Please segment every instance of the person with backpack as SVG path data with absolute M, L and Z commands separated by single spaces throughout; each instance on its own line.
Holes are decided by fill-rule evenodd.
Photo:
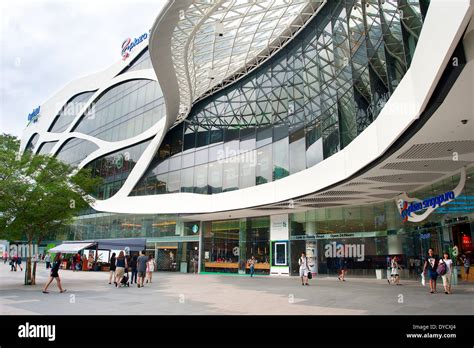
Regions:
M 427 257 L 424 264 L 423 273 L 427 272 L 429 280 L 430 288 L 430 293 L 432 294 L 436 292 L 436 283 L 438 275 L 437 271 L 439 259 L 434 255 L 434 250 L 431 248 L 429 248 Z
M 451 281 L 453 265 L 453 261 L 449 258 L 449 254 L 446 250 L 443 254 L 443 259 L 440 260 L 439 263 L 437 271 L 441 275 L 445 292 L 445 294 L 451 294 Z
M 302 251 L 301 256 L 298 261 L 299 267 L 299 274 L 301 278 L 302 283 L 303 287 L 305 285 L 309 286 L 308 280 L 309 266 L 308 268 L 307 258 L 305 252 L 303 252 Z
M 115 281 L 115 285 L 116 287 L 120 284 L 125 273 L 125 269 L 128 268 L 127 260 L 125 256 L 123 251 L 120 251 L 119 255 L 116 260 L 116 269 L 115 274 L 116 278 Z

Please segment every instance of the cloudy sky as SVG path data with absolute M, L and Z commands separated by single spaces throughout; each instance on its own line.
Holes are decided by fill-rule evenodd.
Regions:
M 27 124 L 27 115 L 36 107 L 40 105 L 69 82 L 78 78 L 104 69 L 121 59 L 120 53 L 123 40 L 128 37 L 134 37 L 148 31 L 166 0 L 0 0 L 0 133 L 9 133 L 19 137 Z

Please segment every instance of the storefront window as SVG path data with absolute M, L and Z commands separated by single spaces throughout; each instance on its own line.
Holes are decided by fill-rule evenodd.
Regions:
M 205 222 L 202 223 L 203 233 L 202 259 L 205 272 L 229 272 L 233 273 L 249 271 L 248 261 L 253 255 L 256 260 L 255 272 L 263 274 L 268 274 L 270 269 L 270 256 L 271 254 L 269 240 L 269 217 L 261 217 L 259 218 Z

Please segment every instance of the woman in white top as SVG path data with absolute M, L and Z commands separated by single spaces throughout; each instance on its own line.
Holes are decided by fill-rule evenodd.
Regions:
M 392 283 L 397 285 L 401 285 L 399 283 L 400 278 L 399 275 L 399 267 L 398 260 L 397 256 L 394 256 L 391 261 L 391 278 L 389 282 L 389 284 Z
M 309 268 L 307 263 L 307 259 L 305 254 L 304 251 L 301 255 L 301 256 L 298 261 L 299 267 L 299 274 L 301 278 L 302 282 L 302 286 L 307 285 L 309 286 L 308 280 L 308 276 Z
M 451 281 L 453 265 L 453 262 L 449 257 L 448 251 L 443 253 L 443 259 L 439 261 L 441 262 L 439 263 L 444 263 L 446 267 L 446 272 L 442 277 L 444 287 L 445 291 L 445 294 L 451 294 Z
M 149 254 L 148 260 L 146 264 L 146 283 L 151 283 L 152 281 L 152 275 L 155 269 L 155 261 L 151 254 L 150 256 Z

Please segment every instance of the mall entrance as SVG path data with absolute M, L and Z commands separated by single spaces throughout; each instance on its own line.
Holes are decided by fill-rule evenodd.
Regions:
M 195 241 L 191 242 L 158 243 L 156 243 L 155 249 L 155 257 L 157 265 L 157 271 L 174 272 L 190 273 L 194 272 L 194 266 L 193 259 L 198 260 L 199 258 L 199 242 Z

